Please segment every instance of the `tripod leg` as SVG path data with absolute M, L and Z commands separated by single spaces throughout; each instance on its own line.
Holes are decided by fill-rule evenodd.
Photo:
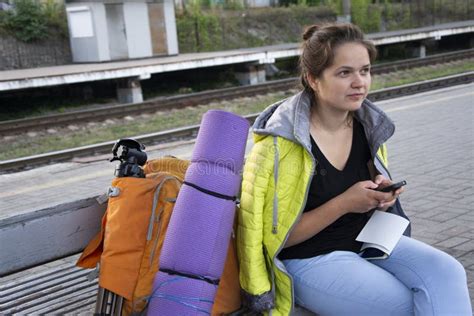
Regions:
M 99 286 L 98 291 L 96 303 L 95 310 L 94 314 L 101 314 L 102 312 L 103 307 L 104 303 L 104 299 L 106 299 L 106 294 L 105 292 L 106 290 Z
M 99 316 L 111 315 L 112 316 L 122 316 L 122 310 L 123 306 L 124 298 L 110 291 L 99 286 L 97 298 L 94 315 Z
M 117 301 L 116 316 L 121 316 L 122 314 L 123 302 L 124 298 L 121 296 L 116 295 L 118 296 Z
M 123 302 L 124 298 L 121 296 L 117 294 L 111 292 L 111 294 L 113 298 L 111 304 L 110 316 L 121 316 L 122 314 Z

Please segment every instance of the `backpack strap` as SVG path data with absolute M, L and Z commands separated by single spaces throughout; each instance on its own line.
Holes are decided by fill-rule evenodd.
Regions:
M 174 270 L 162 268 L 158 269 L 162 272 L 166 273 L 169 275 L 176 275 L 199 280 L 204 281 L 210 284 L 215 285 L 219 285 L 219 283 L 220 279 L 212 279 L 204 276 L 193 274 L 186 273 L 180 272 Z
M 230 200 L 236 202 L 237 204 L 239 203 L 239 199 L 235 196 L 230 196 L 226 195 L 203 188 L 195 184 L 185 181 L 183 181 L 183 184 L 187 185 L 194 188 L 195 189 L 204 193 L 221 199 Z

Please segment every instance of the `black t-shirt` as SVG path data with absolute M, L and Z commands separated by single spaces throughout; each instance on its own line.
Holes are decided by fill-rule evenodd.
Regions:
M 312 152 L 317 162 L 316 169 L 316 173 L 311 182 L 307 201 L 304 212 L 310 211 L 316 208 L 345 191 L 350 187 L 357 182 L 371 179 L 367 164 L 371 157 L 368 144 L 363 127 L 355 118 L 354 120 L 352 145 L 348 160 L 343 170 L 338 170 L 328 161 L 319 148 L 311 136 Z M 279 255 L 280 259 L 308 258 L 338 250 L 343 250 L 355 252 L 359 252 L 361 247 L 361 243 L 354 240 L 368 220 L 367 213 L 347 213 L 314 236 L 303 242 L 293 246 L 283 249 Z

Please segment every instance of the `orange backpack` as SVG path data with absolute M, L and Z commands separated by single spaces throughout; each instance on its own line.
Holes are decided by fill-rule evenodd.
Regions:
M 148 161 L 143 169 L 147 178 L 122 177 L 114 179 L 108 193 L 109 198 L 107 209 L 103 217 L 101 232 L 90 242 L 79 259 L 77 265 L 84 268 L 95 268 L 100 261 L 99 285 L 104 288 L 123 297 L 125 301 L 122 311 L 125 316 L 145 310 L 152 288 L 153 280 L 159 268 L 159 257 L 173 208 L 186 171 L 190 161 L 169 157 Z M 238 277 L 238 266 L 235 245 L 235 238 L 231 238 L 227 258 L 212 310 L 212 315 L 222 315 L 236 311 L 240 308 L 240 287 Z

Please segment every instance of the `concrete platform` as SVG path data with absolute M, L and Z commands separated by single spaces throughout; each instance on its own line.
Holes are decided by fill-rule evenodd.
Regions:
M 299 44 L 293 43 L 278 45 L 216 52 L 184 54 L 174 56 L 101 63 L 88 63 L 39 68 L 5 71 L 0 71 L 0 91 L 5 91 L 76 83 L 121 78 L 137 78 L 141 80 L 148 79 L 151 74 L 174 71 L 242 63 L 253 63 L 262 64 L 273 63 L 276 59 L 296 56 L 300 55 Z M 420 28 L 368 34 L 368 38 L 372 39 L 376 45 L 383 45 L 409 41 L 416 41 L 433 38 L 438 39 L 445 36 L 474 32 L 474 20 L 455 22 Z
M 466 268 L 472 303 L 474 307 L 474 139 L 474 83 L 377 103 L 396 123 L 397 129 L 394 136 L 388 143 L 390 169 L 394 180 L 407 180 L 406 192 L 401 196 L 401 201 L 412 222 L 413 237 L 445 251 L 457 258 Z M 113 164 L 106 162 L 104 157 L 99 157 L 96 161 L 92 159 L 54 165 L 18 173 L 0 176 L 0 236 L 2 248 L 0 252 L 0 265 L 9 254 L 5 250 L 5 231 L 7 226 L 16 223 L 21 226 L 21 219 L 52 221 L 56 207 L 90 199 L 104 192 L 113 176 Z M 174 143 L 168 148 L 161 147 L 149 152 L 151 157 L 169 154 L 183 158 L 189 158 L 194 142 Z M 7 275 L 0 280 L 0 287 L 14 279 L 31 272 L 25 271 L 18 274 Z M 22 238 L 30 237 L 30 242 L 34 242 L 35 234 L 24 229 L 29 225 L 23 224 Z M 51 269 L 50 265 L 34 268 L 35 273 L 42 269 Z M 51 228 L 50 236 L 60 233 Z M 50 245 L 43 245 L 42 251 L 46 251 Z M 14 246 L 21 249 L 22 245 L 18 243 Z M 247 149 L 251 147 L 250 140 Z

